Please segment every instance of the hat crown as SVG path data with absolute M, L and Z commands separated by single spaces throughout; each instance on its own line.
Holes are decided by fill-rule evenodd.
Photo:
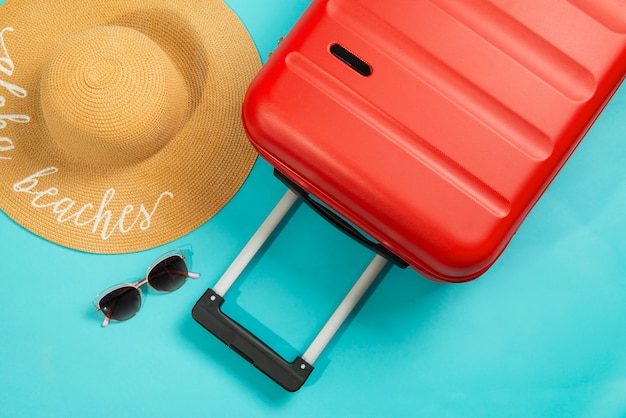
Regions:
M 99 26 L 74 35 L 57 48 L 46 65 L 41 79 L 41 106 L 46 126 L 58 147 L 68 154 L 72 160 L 77 159 L 85 163 L 119 166 L 135 164 L 149 158 L 163 148 L 176 134 L 182 125 L 187 108 L 187 94 L 183 78 L 167 55 L 160 46 L 143 33 L 127 27 L 115 26 Z

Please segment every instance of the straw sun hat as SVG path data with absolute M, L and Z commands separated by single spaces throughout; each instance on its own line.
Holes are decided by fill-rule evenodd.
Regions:
M 246 88 L 261 65 L 256 48 L 238 17 L 220 0 L 8 0 L 0 8 L 0 208 L 25 228 L 51 241 L 72 248 L 95 253 L 119 253 L 137 251 L 164 244 L 197 228 L 223 207 L 244 182 L 257 156 L 246 138 L 240 119 L 240 109 Z

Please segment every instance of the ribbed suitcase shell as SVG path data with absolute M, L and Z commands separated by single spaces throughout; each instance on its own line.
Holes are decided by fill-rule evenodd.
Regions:
M 244 104 L 243 121 L 252 143 L 269 163 L 433 281 L 461 282 L 476 278 L 492 265 L 626 75 L 626 7 L 623 0 L 385 0 L 315 0 L 252 82 Z M 370 66 L 371 74 L 361 75 L 331 52 L 336 43 Z

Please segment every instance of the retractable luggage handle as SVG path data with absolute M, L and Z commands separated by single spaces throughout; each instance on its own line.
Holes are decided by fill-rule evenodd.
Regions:
M 253 365 L 285 389 L 292 392 L 298 390 L 305 382 L 313 370 L 313 364 L 387 262 L 387 259 L 378 254 L 374 258 L 302 356 L 298 356 L 294 361 L 289 362 L 244 327 L 222 312 L 221 307 L 224 301 L 224 295 L 256 254 L 298 198 L 297 194 L 289 189 L 270 214 L 251 238 L 213 288 L 209 288 L 197 302 L 192 311 L 193 318 L 215 336 Z

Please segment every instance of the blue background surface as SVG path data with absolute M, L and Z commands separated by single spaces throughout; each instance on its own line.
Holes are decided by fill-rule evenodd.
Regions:
M 411 270 L 388 269 L 318 360 L 308 383 L 296 394 L 287 393 L 196 324 L 190 313 L 195 302 L 219 277 L 285 191 L 261 159 L 240 192 L 218 215 L 194 232 L 167 246 L 139 253 L 120 255 L 92 255 L 56 246 L 24 230 L 0 212 L 0 417 L 77 417 L 99 415 L 114 417 L 179 417 L 462 416 L 550 416 L 626 417 L 626 146 L 626 87 L 622 87 L 494 266 L 478 280 L 461 286 L 432 283 Z M 299 207 L 271 245 L 228 293 L 225 310 L 290 359 L 304 350 L 368 262 L 372 255 L 315 216 L 307 207 Z M 94 295 L 110 285 L 139 278 L 154 258 L 177 245 L 192 250 L 192 269 L 203 275 L 173 294 L 163 295 L 148 291 L 140 315 L 127 322 L 100 328 L 101 316 L 90 303 Z M 309 1 L 270 1 L 230 0 L 230 4 L 248 27 L 264 59 L 305 8 Z

